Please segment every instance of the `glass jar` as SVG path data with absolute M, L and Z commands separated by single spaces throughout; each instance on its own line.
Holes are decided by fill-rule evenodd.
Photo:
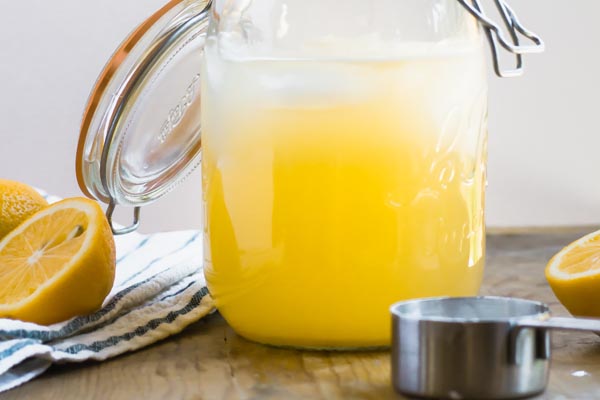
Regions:
M 117 203 L 136 207 L 134 230 L 140 206 L 161 196 L 198 164 L 202 145 L 205 278 L 218 309 L 235 331 L 251 340 L 267 344 L 311 348 L 348 348 L 388 346 L 390 339 L 389 305 L 402 299 L 437 296 L 469 296 L 477 294 L 482 280 L 485 251 L 484 205 L 487 92 L 483 37 L 506 41 L 484 17 L 476 0 L 472 5 L 461 0 L 347 0 L 342 4 L 334 0 L 217 0 L 213 2 L 173 1 L 143 25 L 124 43 L 97 83 L 81 130 L 78 176 L 88 194 L 109 202 L 109 218 Z M 519 50 L 516 65 L 522 67 Z M 508 7 L 503 15 L 514 15 Z

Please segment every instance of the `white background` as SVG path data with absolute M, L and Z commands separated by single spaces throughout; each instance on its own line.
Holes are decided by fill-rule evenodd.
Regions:
M 511 4 L 524 22 L 542 36 L 547 44 L 547 53 L 528 57 L 526 77 L 501 81 L 490 73 L 489 176 L 487 218 L 489 226 L 525 226 L 579 224 L 594 224 L 600 222 L 600 141 L 598 122 L 600 103 L 597 94 L 600 84 L 600 59 L 598 50 L 600 2 L 595 0 L 560 1 L 556 0 L 511 0 Z M 163 4 L 166 0 L 39 0 L 17 1 L 0 0 L 0 177 L 20 180 L 63 196 L 80 195 L 73 168 L 81 115 L 88 93 L 104 63 L 113 50 L 133 27 Z M 143 231 L 199 228 L 201 219 L 200 196 L 200 178 L 197 172 L 187 182 L 159 202 L 143 210 Z

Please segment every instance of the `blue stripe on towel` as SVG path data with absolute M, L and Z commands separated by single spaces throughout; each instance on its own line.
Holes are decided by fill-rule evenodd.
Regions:
M 116 260 L 117 264 L 122 262 L 124 259 L 133 254 L 145 246 L 154 235 L 149 235 L 141 240 L 135 247 L 120 257 Z
M 208 293 L 208 289 L 204 287 L 193 295 L 189 303 L 179 310 L 170 312 L 164 317 L 151 320 L 146 324 L 142 326 L 139 326 L 134 330 L 118 336 L 111 336 L 105 340 L 93 342 L 92 344 L 88 345 L 80 344 L 74 345 L 60 351 L 71 354 L 76 354 L 83 351 L 89 351 L 97 353 L 107 348 L 115 345 L 123 341 L 128 341 L 132 339 L 143 335 L 150 331 L 155 329 L 164 323 L 171 323 L 176 320 L 179 316 L 184 315 L 188 313 L 195 308 L 199 306 L 202 300 Z
M 115 317 L 114 319 L 108 320 L 93 326 L 93 330 L 98 330 L 113 324 L 117 321 L 129 314 L 138 310 L 138 308 L 134 308 L 127 311 Z M 186 289 L 187 289 L 195 283 L 195 281 L 187 285 L 184 289 L 180 290 L 175 294 L 168 295 L 159 301 L 161 301 L 165 299 L 182 293 Z M 154 275 L 143 282 L 146 283 L 155 279 L 155 278 L 166 271 L 162 271 Z M 156 301 L 151 303 L 145 303 L 144 306 L 152 305 L 156 303 Z
M 182 293 L 196 283 L 195 281 L 192 281 L 183 288 L 175 292 L 165 296 L 159 299 L 159 301 L 163 301 L 169 298 L 171 298 L 178 295 Z
M 39 342 L 32 339 L 25 339 L 27 340 L 22 340 L 18 343 L 2 351 L 0 351 L 0 359 L 6 358 L 14 354 L 20 350 L 28 346 L 32 345 L 39 344 Z
M 141 275 L 149 269 L 155 264 L 163 259 L 176 253 L 184 249 L 195 241 L 198 237 L 202 236 L 200 232 L 196 232 L 193 236 L 186 241 L 182 246 L 174 250 L 169 253 L 156 258 L 149 263 L 143 268 L 136 273 L 131 276 L 121 283 L 122 286 L 126 284 L 135 278 Z

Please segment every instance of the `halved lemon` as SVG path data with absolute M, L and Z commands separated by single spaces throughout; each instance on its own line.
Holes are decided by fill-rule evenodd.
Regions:
M 554 256 L 549 262 L 545 271 L 547 279 L 553 291 L 561 303 L 574 315 L 579 316 L 600 317 L 600 231 L 596 231 L 583 237 L 568 245 Z
M 73 198 L 58 202 L 38 212 L 21 224 L 0 241 L 0 317 L 18 319 L 43 324 L 51 324 L 79 315 L 87 314 L 99 308 L 112 287 L 115 273 L 115 248 L 112 233 L 101 208 L 96 202 L 83 198 Z

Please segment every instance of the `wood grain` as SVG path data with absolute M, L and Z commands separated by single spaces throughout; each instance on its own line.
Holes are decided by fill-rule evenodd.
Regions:
M 344 352 L 307 352 L 267 347 L 251 343 L 237 336 L 217 313 L 190 327 L 180 334 L 152 347 L 102 363 L 56 366 L 40 378 L 0 396 L 0 400 L 139 399 L 376 399 L 399 399 L 390 386 L 389 355 L 387 351 L 354 353 Z M 565 310 L 555 299 L 544 278 L 543 269 L 548 259 L 563 246 L 587 232 L 588 228 L 511 233 L 506 231 L 488 236 L 488 258 L 482 294 L 517 296 L 548 302 L 556 315 L 568 315 Z M 589 399 L 600 398 L 600 338 L 594 334 L 561 332 L 553 335 L 553 363 L 548 391 L 537 399 Z

